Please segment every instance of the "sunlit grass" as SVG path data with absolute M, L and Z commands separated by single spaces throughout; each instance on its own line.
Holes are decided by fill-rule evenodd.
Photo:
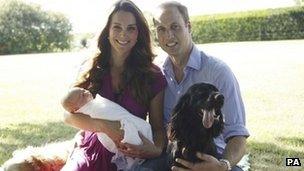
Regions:
M 249 146 L 248 151 L 251 155 L 251 170 L 257 170 L 303 170 L 303 167 L 299 167 L 289 168 L 285 166 L 285 157 L 299 157 L 303 162 L 304 156 L 304 130 L 303 126 L 304 120 L 304 114 L 303 110 L 304 100 L 304 60 L 301 55 L 302 53 L 301 47 L 304 45 L 304 41 L 291 41 L 279 42 L 261 42 L 257 44 L 244 42 L 236 44 L 233 47 L 228 44 L 222 44 L 218 47 L 215 46 L 207 47 L 212 52 L 224 57 L 223 59 L 229 64 L 239 80 L 246 108 L 247 118 L 247 126 L 251 135 L 248 141 Z
M 207 52 L 221 58 L 229 64 L 239 80 L 247 115 L 247 126 L 251 135 L 248 139 L 248 152 L 250 156 L 251 170 L 303 170 L 304 152 L 304 116 L 303 112 L 304 100 L 304 60 L 301 48 L 304 47 L 304 41 L 289 41 L 285 42 L 276 42 L 226 43 L 201 45 Z M 0 56 L 0 154 L 0 165 L 9 158 L 14 150 L 29 145 L 40 145 L 50 142 L 71 139 L 76 130 L 62 123 L 62 110 L 59 103 L 60 97 L 69 85 L 75 67 L 85 55 L 84 53 L 57 53 L 40 55 L 36 54 L 30 55 Z M 289 168 L 285 166 L 285 157 L 299 157 L 302 163 L 302 167 Z

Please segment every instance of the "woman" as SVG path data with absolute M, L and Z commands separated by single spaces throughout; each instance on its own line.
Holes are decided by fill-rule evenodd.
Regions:
M 131 113 L 143 119 L 149 114 L 149 121 L 152 127 L 154 144 L 144 137 L 141 137 L 144 143 L 138 146 L 120 143 L 123 133 L 120 129 L 120 123 L 115 121 L 109 121 L 98 119 L 93 119 L 83 114 L 65 114 L 65 122 L 73 126 L 81 129 L 85 131 L 81 143 L 74 149 L 67 162 L 63 170 L 76 170 L 81 171 L 88 170 L 92 171 L 96 170 L 113 171 L 118 169 L 111 161 L 113 154 L 106 150 L 98 140 L 95 132 L 104 132 L 111 138 L 125 155 L 132 157 L 143 158 L 148 159 L 160 156 L 165 146 L 165 135 L 163 127 L 163 116 L 162 112 L 163 104 L 163 91 L 166 85 L 166 82 L 159 68 L 152 64 L 153 55 L 151 48 L 151 43 L 150 34 L 147 23 L 142 13 L 135 4 L 128 0 L 121 0 L 116 3 L 114 8 L 108 18 L 107 24 L 100 34 L 98 41 L 98 46 L 100 53 L 92 59 L 92 65 L 85 74 L 76 82 L 74 86 L 88 89 L 94 96 L 98 94 L 115 102 L 125 108 Z

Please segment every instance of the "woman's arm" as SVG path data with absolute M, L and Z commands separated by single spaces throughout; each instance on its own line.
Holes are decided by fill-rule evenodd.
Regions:
M 123 130 L 120 129 L 120 122 L 118 121 L 111 121 L 100 119 L 94 119 L 87 115 L 79 113 L 72 114 L 65 111 L 64 116 L 64 122 L 76 128 L 88 131 L 95 132 L 103 132 L 107 134 L 115 143 L 119 143 L 123 138 Z
M 164 127 L 163 124 L 163 107 L 164 95 L 164 91 L 161 91 L 155 96 L 151 102 L 150 107 L 149 121 L 151 125 L 153 134 L 153 138 L 155 146 L 158 148 L 157 150 L 159 154 L 160 155 L 163 149 L 167 144 L 167 140 Z
M 126 155 L 131 157 L 144 158 L 152 158 L 160 156 L 164 147 L 166 144 L 166 140 L 165 133 L 163 125 L 163 103 L 164 93 L 165 92 L 161 91 L 154 97 L 150 103 L 149 121 L 151 125 L 152 128 L 154 144 L 151 142 L 139 132 L 139 134 L 142 140 L 143 144 L 141 145 L 134 145 L 126 143 L 124 143 L 125 149 L 120 149 L 121 153 L 122 152 Z

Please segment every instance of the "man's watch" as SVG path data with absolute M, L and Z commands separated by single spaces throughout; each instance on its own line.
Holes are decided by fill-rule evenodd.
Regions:
M 231 166 L 230 162 L 226 159 L 220 159 L 219 161 L 223 163 L 225 163 L 225 164 L 227 167 L 227 171 L 230 171 L 232 169 Z

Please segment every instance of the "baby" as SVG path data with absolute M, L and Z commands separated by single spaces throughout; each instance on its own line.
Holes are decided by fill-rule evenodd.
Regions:
M 63 98 L 61 103 L 62 103 L 63 108 L 67 111 L 71 113 L 74 113 L 83 106 L 87 103 L 93 100 L 94 99 L 92 95 L 88 90 L 76 87 L 77 88 L 72 88 Z
M 75 87 L 70 90 L 63 98 L 61 103 L 65 110 L 71 113 L 80 113 L 88 115 L 93 118 L 103 119 L 113 121 L 120 121 L 121 127 L 124 131 L 124 139 L 120 142 L 134 144 L 138 145 L 143 143 L 139 136 L 138 131 L 139 131 L 147 138 L 153 143 L 152 132 L 151 127 L 149 123 L 142 119 L 135 116 L 130 113 L 124 108 L 117 104 L 97 94 L 94 100 L 93 95 L 87 90 L 82 88 Z M 125 170 L 129 170 L 137 164 L 144 161 L 143 159 L 136 159 L 129 157 L 125 156 L 120 152 L 118 150 L 115 144 L 105 133 L 99 132 L 97 135 L 99 140 L 104 146 L 107 150 L 115 154 L 112 159 L 112 162 L 116 164 L 118 169 Z

